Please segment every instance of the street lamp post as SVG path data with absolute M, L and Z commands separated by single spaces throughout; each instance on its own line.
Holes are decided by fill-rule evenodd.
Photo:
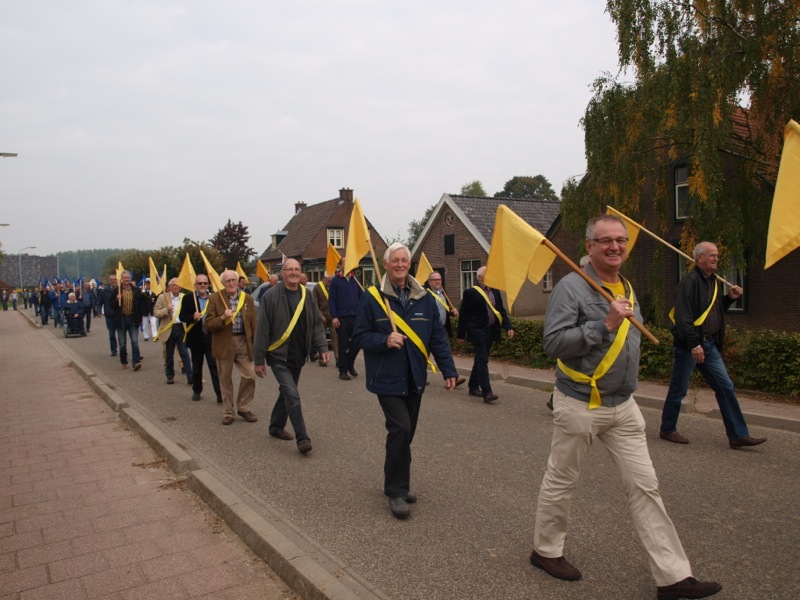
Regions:
M 21 253 L 25 250 L 38 248 L 35 246 L 31 246 L 23 248 L 18 252 L 18 264 L 19 272 L 20 290 L 24 289 L 23 288 L 22 274 L 21 265 Z

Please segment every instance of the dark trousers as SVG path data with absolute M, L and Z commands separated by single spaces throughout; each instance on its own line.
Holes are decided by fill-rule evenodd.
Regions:
M 40 306 L 39 315 L 40 316 L 42 325 L 47 325 L 48 323 L 49 313 L 49 309 L 43 306 Z
M 354 367 L 354 363 L 359 350 L 358 346 L 352 341 L 352 335 L 355 324 L 355 316 L 349 316 L 347 317 L 339 317 L 339 321 L 340 325 L 337 331 L 338 343 L 338 347 L 337 368 L 341 374 Z
M 270 367 L 279 385 L 279 395 L 272 411 L 269 428 L 269 432 L 276 432 L 285 428 L 288 419 L 291 423 L 295 433 L 295 437 L 298 442 L 310 439 L 307 432 L 302 412 L 300 396 L 297 387 L 302 367 L 291 367 L 285 364 L 272 364 Z
M 138 331 L 139 327 L 136 323 L 133 317 L 123 317 L 123 321 L 121 325 L 117 323 L 117 330 L 119 346 L 119 352 L 120 362 L 123 366 L 128 364 L 127 344 L 127 338 L 130 337 L 132 352 L 133 365 L 140 363 L 141 359 L 138 342 Z
M 468 383 L 469 391 L 476 391 L 480 389 L 481 393 L 485 396 L 492 393 L 488 365 L 490 352 L 493 341 L 492 336 L 487 333 L 475 333 L 469 332 L 468 338 L 474 349 L 474 360 Z
M 406 396 L 391 396 L 379 395 L 378 399 L 385 415 L 385 424 L 387 431 L 385 450 L 384 477 L 384 494 L 391 498 L 407 497 L 410 487 L 411 444 L 416 430 L 421 404 L 421 394 L 410 394 Z
M 192 365 L 187 348 L 183 340 L 185 332 L 184 327 L 182 323 L 176 323 L 169 329 L 169 336 L 166 342 L 165 375 L 169 378 L 173 378 L 175 374 L 174 365 L 174 352 L 177 346 L 177 348 L 183 364 L 183 370 L 188 379 L 193 377 Z
M 116 334 L 117 327 L 115 319 L 106 315 L 105 317 L 106 325 L 108 330 L 110 347 L 111 354 L 117 354 L 117 332 Z
M 87 334 L 90 330 L 92 314 L 92 309 L 89 307 L 84 307 L 85 309 L 84 315 L 85 317 L 85 325 Z
M 203 388 L 202 373 L 204 361 L 207 363 L 212 383 L 217 398 L 221 403 L 222 395 L 218 375 L 216 360 L 212 357 L 212 335 L 209 331 L 202 334 L 205 343 L 189 346 L 193 375 L 193 391 L 198 394 L 202 394 Z

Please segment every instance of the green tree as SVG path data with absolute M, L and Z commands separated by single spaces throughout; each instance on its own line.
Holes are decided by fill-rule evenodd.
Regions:
M 210 245 L 217 249 L 226 268 L 235 269 L 237 262 L 246 263 L 251 257 L 256 255 L 256 251 L 248 245 L 250 237 L 248 227 L 241 223 L 243 222 L 233 223 L 229 218 L 226 225 L 215 234 L 209 241 Z
M 729 255 L 748 256 L 751 264 L 763 259 L 763 239 L 769 217 L 769 203 L 763 199 L 776 177 L 784 128 L 789 119 L 800 112 L 800 0 L 749 2 L 742 0 L 607 0 L 607 10 L 616 26 L 620 67 L 635 75 L 635 82 L 627 85 L 608 75 L 595 81 L 594 92 L 583 119 L 588 172 L 582 184 L 565 187 L 563 211 L 566 228 L 577 232 L 588 217 L 608 202 L 635 218 L 641 213 L 641 201 L 655 204 L 660 218 L 654 229 L 664 232 L 673 206 L 668 171 L 677 160 L 687 160 L 693 211 L 683 229 L 682 248 L 689 251 L 697 239 L 715 239 Z M 725 182 L 738 181 L 735 194 Z M 750 129 L 744 136 L 740 133 L 742 122 Z M 657 182 L 651 189 L 646 182 Z
M 533 177 L 527 176 L 516 176 L 507 181 L 503 189 L 494 195 L 495 198 L 534 199 L 559 200 L 559 197 L 546 177 L 542 175 L 538 175 Z
M 482 183 L 478 180 L 473 181 L 465 184 L 461 187 L 461 195 L 465 196 L 478 197 L 486 197 L 487 195 L 483 187 Z
M 435 204 L 427 208 L 423 216 L 420 220 L 413 220 L 409 223 L 408 232 L 408 237 L 406 243 L 407 246 L 411 249 L 417 242 L 428 221 L 432 215 L 437 205 Z

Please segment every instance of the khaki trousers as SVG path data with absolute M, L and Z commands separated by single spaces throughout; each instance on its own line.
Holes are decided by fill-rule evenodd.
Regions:
M 235 412 L 233 399 L 234 393 L 232 376 L 234 364 L 240 375 L 240 381 L 236 405 L 238 412 L 248 412 L 254 397 L 255 389 L 255 380 L 254 363 L 249 357 L 246 338 L 243 334 L 232 338 L 228 354 L 224 359 L 217 359 L 218 376 L 222 394 L 224 414 L 233 416 Z
M 534 535 L 534 547 L 543 557 L 562 557 L 569 515 L 571 496 L 579 481 L 583 460 L 595 438 L 603 443 L 609 452 L 621 475 L 624 494 L 639 537 L 647 553 L 650 569 L 657 586 L 668 586 L 691 576 L 691 568 L 675 528 L 666 511 L 658 489 L 658 482 L 648 451 L 645 434 L 645 423 L 638 406 L 633 398 L 615 407 L 600 407 L 589 411 L 588 403 L 566 396 L 556 388 L 554 392 L 554 428 L 549 459 L 539 494 Z

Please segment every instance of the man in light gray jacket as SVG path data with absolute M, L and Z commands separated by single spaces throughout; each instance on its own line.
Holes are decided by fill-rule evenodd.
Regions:
M 306 430 L 297 386 L 302 368 L 312 351 L 317 352 L 321 360 L 327 363 L 329 359 L 324 329 L 319 310 L 311 295 L 300 282 L 302 273 L 299 261 L 287 258 L 281 270 L 282 282 L 270 287 L 261 300 L 259 305 L 254 343 L 255 374 L 260 378 L 265 377 L 268 364 L 278 383 L 280 392 L 272 412 L 268 431 L 271 436 L 285 440 L 292 440 L 293 436 L 284 429 L 288 419 L 292 422 L 299 453 L 306 454 L 312 450 L 311 440 Z
M 656 582 L 658 599 L 701 598 L 717 593 L 722 587 L 716 582 L 703 582 L 693 578 L 690 565 L 674 526 L 667 513 L 658 489 L 658 483 L 646 443 L 644 420 L 632 395 L 637 386 L 641 335 L 627 320 L 632 317 L 642 318 L 631 284 L 618 274 L 627 257 L 628 230 L 619 218 L 603 215 L 588 221 L 585 244 L 590 260 L 584 271 L 616 299 L 610 303 L 575 272 L 565 276 L 555 287 L 548 302 L 544 325 L 544 347 L 547 354 L 558 359 L 554 395 L 554 428 L 547 468 L 539 493 L 531 563 L 557 579 L 578 580 L 582 573 L 563 557 L 571 498 L 580 478 L 582 463 L 593 441 L 598 440 L 606 446 L 619 470 L 627 502 L 636 530 L 647 553 L 651 572 Z

